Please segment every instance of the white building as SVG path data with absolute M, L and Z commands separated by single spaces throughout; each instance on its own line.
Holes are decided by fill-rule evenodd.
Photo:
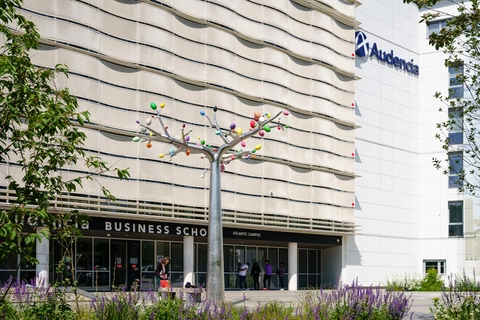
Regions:
M 443 272 L 472 271 L 477 256 L 463 234 L 468 235 L 474 205 L 463 205 L 465 212 L 461 237 L 449 237 L 449 201 L 465 200 L 448 186 L 448 178 L 432 167 L 431 158 L 443 154 L 435 137 L 435 124 L 442 118 L 432 92 L 448 87 L 449 75 L 439 54 L 426 44 L 426 26 L 418 23 L 420 14 L 415 6 L 396 1 L 366 1 L 361 5 L 353 1 L 256 0 L 218 1 L 180 0 L 152 1 L 102 0 L 25 0 L 23 14 L 36 23 L 42 36 L 42 46 L 31 58 L 42 67 L 64 62 L 70 69 L 70 79 L 59 79 L 59 84 L 68 86 L 79 99 L 80 108 L 92 112 L 91 123 L 86 126 L 88 154 L 97 154 L 120 167 L 130 167 L 131 181 L 122 182 L 110 177 L 98 178 L 119 200 L 115 203 L 106 203 L 96 182 L 58 201 L 57 208 L 77 207 L 93 218 L 77 245 L 79 285 L 86 289 L 110 289 L 112 285 L 131 285 L 134 279 L 143 278 L 144 288 L 149 288 L 158 256 L 172 255 L 171 275 L 175 285 L 189 281 L 203 286 L 206 276 L 208 208 L 208 171 L 204 180 L 205 160 L 183 154 L 158 159 L 160 153 L 168 154 L 169 145 L 155 144 L 150 148 L 131 142 L 139 129 L 134 120 L 150 117 L 149 102 L 167 103 L 162 112 L 171 131 L 176 133 L 184 122 L 192 130 L 192 137 L 198 136 L 214 146 L 221 143 L 199 112 L 211 113 L 216 105 L 219 124 L 227 129 L 231 122 L 246 129 L 255 111 L 272 113 L 287 110 L 291 114 L 281 120 L 292 128 L 249 139 L 248 146 L 262 145 L 260 161 L 233 161 L 222 175 L 225 281 L 227 289 L 235 287 L 237 263 L 269 260 L 275 266 L 286 263 L 290 290 L 351 281 L 356 278 L 363 284 L 382 283 L 390 276 L 421 273 L 435 262 Z M 32 269 L 23 266 L 16 276 L 27 278 L 40 271 L 53 273 L 54 265 L 64 254 L 53 242 L 48 250 L 50 264 Z M 364 57 L 355 56 L 355 31 L 370 45 Z M 2 280 L 15 271 L 4 262 L 0 267 Z M 14 163 L 1 164 L 10 175 L 20 174 Z M 2 206 L 8 206 L 11 197 L 4 192 Z M 389 59 L 390 64 L 370 55 L 376 49 L 381 59 Z
M 361 226 L 361 231 L 356 233 L 355 237 L 348 237 L 346 248 L 346 265 L 344 279 L 348 280 L 357 277 L 362 284 L 385 282 L 387 278 L 422 277 L 427 268 L 434 267 L 443 275 L 466 273 L 470 275 L 480 266 L 476 260 L 480 258 L 476 243 L 475 210 L 475 200 L 459 193 L 454 183 L 455 175 L 447 176 L 433 167 L 432 158 L 446 159 L 446 155 L 435 135 L 440 133 L 435 124 L 448 120 L 448 110 L 441 101 L 433 97 L 435 92 L 447 93 L 450 85 L 450 79 L 455 77 L 455 72 L 444 67 L 444 56 L 428 43 L 428 32 L 437 31 L 445 25 L 442 17 L 428 27 L 418 23 L 422 14 L 416 6 L 404 4 L 400 1 L 365 1 L 357 10 L 356 19 L 361 22 L 360 30 L 364 33 L 356 38 L 369 44 L 369 53 L 364 57 L 356 57 L 356 73 L 361 79 L 356 82 L 356 124 L 361 127 L 356 130 L 356 172 L 358 176 L 355 187 L 356 205 L 355 223 Z M 418 65 L 418 75 L 403 69 L 399 59 Z M 457 7 L 445 2 L 438 5 L 439 10 L 455 14 Z M 373 45 L 390 56 L 381 56 L 381 62 L 372 51 Z M 462 133 L 451 132 L 458 138 Z M 457 149 L 461 152 L 462 148 L 460 143 Z M 444 113 L 438 110 L 443 107 Z

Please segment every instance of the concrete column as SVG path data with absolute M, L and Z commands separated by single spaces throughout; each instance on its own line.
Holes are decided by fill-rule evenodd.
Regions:
M 184 281 L 184 285 L 188 282 L 195 286 L 194 265 L 194 236 L 183 236 L 183 263 Z
M 41 233 L 44 227 L 37 227 L 37 233 L 41 237 L 36 242 L 36 258 L 38 262 L 36 266 L 36 272 L 37 276 L 36 283 L 37 286 L 49 286 L 49 240 Z
M 288 246 L 288 290 L 295 291 L 298 289 L 298 244 L 296 243 L 289 243 Z

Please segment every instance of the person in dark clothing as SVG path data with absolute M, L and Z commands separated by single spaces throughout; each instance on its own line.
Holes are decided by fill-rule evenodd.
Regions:
M 158 264 L 154 272 L 155 284 L 157 290 L 160 286 L 160 280 L 167 280 L 168 276 L 166 268 L 170 263 L 170 258 L 168 257 L 163 257 L 158 263 Z
M 280 263 L 280 267 L 277 271 L 278 277 L 279 275 L 280 290 L 284 290 L 284 284 L 285 270 L 284 263 L 282 262 Z
M 254 288 L 255 290 L 259 290 L 259 276 L 261 272 L 261 269 L 258 263 L 258 262 L 255 261 L 252 268 L 251 275 L 253 279 L 254 284 Z

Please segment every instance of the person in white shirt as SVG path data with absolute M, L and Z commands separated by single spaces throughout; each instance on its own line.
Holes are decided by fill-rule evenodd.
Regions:
M 247 275 L 247 271 L 250 265 L 251 264 L 247 263 L 242 265 L 241 265 L 239 269 L 240 287 L 241 290 L 246 290 L 247 288 L 247 284 L 246 279 Z

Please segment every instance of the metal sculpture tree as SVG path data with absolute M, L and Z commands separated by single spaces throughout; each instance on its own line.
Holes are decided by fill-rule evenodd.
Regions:
M 151 149 L 152 141 L 158 141 L 173 144 L 174 148 L 169 149 L 170 160 L 179 153 L 184 152 L 187 156 L 194 153 L 202 155 L 210 161 L 210 185 L 209 208 L 208 243 L 207 279 L 206 286 L 207 298 L 216 302 L 224 302 L 224 288 L 223 241 L 221 203 L 221 186 L 220 173 L 224 171 L 226 164 L 238 159 L 254 159 L 256 151 L 262 149 L 260 144 L 249 150 L 242 150 L 247 146 L 244 140 L 258 133 L 262 137 L 271 130 L 270 123 L 274 124 L 279 129 L 288 128 L 288 126 L 280 123 L 281 111 L 273 116 L 269 113 L 262 115 L 258 112 L 254 112 L 254 117 L 250 122 L 250 131 L 243 133 L 241 128 L 232 123 L 228 129 L 223 129 L 218 125 L 216 117 L 217 107 L 213 107 L 214 115 L 214 122 L 209 118 L 202 109 L 199 113 L 207 118 L 211 129 L 217 130 L 215 134 L 223 140 L 223 144 L 218 146 L 207 145 L 204 139 L 198 138 L 198 142 L 191 141 L 189 135 L 193 129 L 186 131 L 184 123 L 181 127 L 181 138 L 171 136 L 160 115 L 160 110 L 166 106 L 162 103 L 159 109 L 154 102 L 149 105 L 157 113 L 146 119 L 145 125 L 136 121 L 142 128 L 142 135 L 132 138 L 136 142 L 147 142 L 146 147 Z M 163 129 L 163 133 L 150 128 L 153 119 L 158 119 Z M 234 147 L 239 144 L 243 147 L 235 151 Z M 283 115 L 289 115 L 288 111 L 283 111 Z M 163 159 L 164 154 L 158 156 Z M 278 118 L 277 122 L 272 121 Z

